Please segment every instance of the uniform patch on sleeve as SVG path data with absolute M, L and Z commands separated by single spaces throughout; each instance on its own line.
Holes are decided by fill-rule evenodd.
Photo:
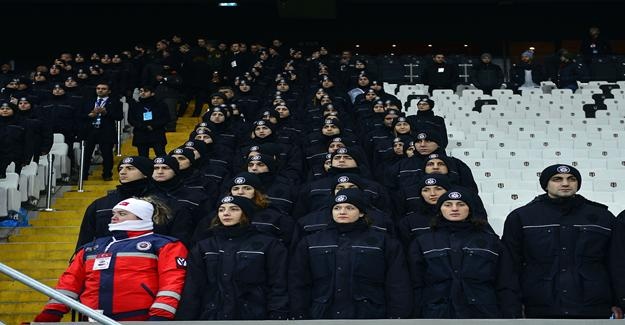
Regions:
M 187 262 L 186 258 L 182 257 L 176 257 L 176 265 L 178 269 L 186 269 L 187 265 Z

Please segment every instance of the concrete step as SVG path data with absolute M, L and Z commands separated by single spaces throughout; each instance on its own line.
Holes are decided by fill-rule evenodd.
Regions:
M 14 236 L 9 237 L 9 242 L 73 242 L 75 243 L 77 239 L 77 235 L 52 235 L 48 234 L 38 235 L 21 235 L 19 234 Z
M 32 270 L 47 270 L 52 274 L 52 278 L 60 276 L 63 271 L 68 267 L 69 263 L 69 258 L 64 258 L 62 259 L 36 260 L 17 259 L 15 260 L 3 260 L 3 263 L 28 275 L 33 278 L 40 278 L 38 277 L 29 275 Z M 52 272 L 53 269 L 56 270 L 57 274 Z
M 3 298 L 8 297 L 10 292 L 14 292 L 22 294 L 26 292 L 27 293 L 34 293 L 39 296 L 43 296 L 41 294 L 27 286 L 17 281 L 10 279 L 0 280 L 0 301 L 6 301 L 8 300 Z M 53 278 L 55 279 L 34 279 L 50 287 L 55 287 L 59 279 Z M 42 299 L 36 300 L 38 301 Z
M 41 302 L 0 302 L 0 314 L 33 314 L 35 315 L 41 311 L 46 303 L 47 299 L 45 299 Z
M 70 218 L 78 216 L 83 216 L 84 214 L 84 210 L 70 209 L 57 209 L 56 211 L 48 212 L 39 212 L 37 216 L 36 217 L 37 219 L 50 218 Z
M 55 202 L 54 201 L 55 204 L 60 203 L 70 203 L 78 207 L 80 206 L 80 207 L 84 206 L 85 207 L 91 204 L 94 200 L 94 199 L 87 197 L 66 197 L 62 196 L 64 197 L 57 198 Z
M 82 216 L 78 216 L 65 219 L 56 218 L 54 219 L 34 219 L 28 220 L 30 224 L 35 227 L 58 226 L 74 226 L 78 227 L 81 225 L 83 217 Z
M 76 245 L 76 241 L 66 241 L 52 242 L 43 242 L 35 241 L 37 242 L 0 243 L 0 256 L 5 256 L 6 253 L 17 250 L 42 251 L 53 251 L 55 250 L 74 251 Z
M 36 316 L 43 308 L 43 303 L 40 309 L 34 312 L 30 313 L 0 313 L 0 320 L 8 325 L 18 325 L 24 322 L 32 322 Z M 66 314 L 60 322 L 71 322 L 71 313 Z
M 74 226 L 47 226 L 43 227 L 43 226 L 34 226 L 30 227 L 25 227 L 19 228 L 19 234 L 24 236 L 35 235 L 39 236 L 40 235 L 53 235 L 70 236 L 77 237 L 78 233 L 79 233 L 80 227 Z
M 17 250 L 13 251 L 3 252 L 2 256 L 2 260 L 17 260 L 21 259 L 34 260 L 44 260 L 51 259 L 58 260 L 62 259 L 69 260 L 73 254 L 73 249 L 69 249 L 65 250 Z

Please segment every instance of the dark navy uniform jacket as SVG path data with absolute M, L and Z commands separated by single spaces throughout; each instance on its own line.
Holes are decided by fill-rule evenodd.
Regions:
M 405 318 L 410 316 L 412 300 L 409 275 L 403 250 L 398 241 L 387 234 L 371 228 L 362 219 L 352 224 L 335 224 L 326 230 L 303 237 L 292 256 L 289 273 L 289 291 L 292 316 L 298 319 L 308 318 L 317 319 L 362 319 Z
M 517 284 L 512 273 L 512 263 L 504 246 L 500 243 L 499 238 L 486 227 L 477 228 L 470 222 L 453 222 L 439 220 L 437 227 L 423 233 L 412 241 L 408 255 L 409 263 L 412 273 L 415 298 L 415 316 L 422 318 L 488 318 L 519 317 L 521 313 Z
M 511 252 L 515 267 L 519 275 L 518 279 L 522 292 L 522 299 L 525 306 L 525 316 L 533 318 L 562 317 L 610 318 L 612 306 L 622 306 L 625 300 L 623 275 L 625 271 L 623 259 L 623 225 L 608 211 L 606 206 L 588 200 L 578 195 L 567 200 L 552 199 L 545 194 L 538 197 L 528 204 L 511 212 L 506 220 L 502 240 Z
M 220 227 L 215 228 L 212 236 L 197 243 L 190 253 L 184 290 L 176 318 L 182 320 L 245 320 L 286 319 L 288 312 L 287 269 L 287 250 L 277 239 L 258 233 L 254 228 L 247 226 Z

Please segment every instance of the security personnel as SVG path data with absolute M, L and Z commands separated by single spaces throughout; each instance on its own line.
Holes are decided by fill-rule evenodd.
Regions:
M 436 206 L 437 212 L 430 224 L 432 228 L 423 233 L 412 241 L 408 255 L 413 281 L 415 300 L 415 316 L 428 319 L 439 318 L 502 318 L 521 317 L 521 306 L 518 297 L 518 286 L 513 274 L 510 256 L 495 234 L 488 230 L 487 221 L 472 214 L 474 208 L 473 193 L 462 189 L 452 188 L 438 199 Z
M 15 162 L 15 172 L 19 174 L 23 166 L 29 163 L 33 154 L 33 140 L 32 131 L 27 120 L 18 115 L 16 106 L 8 102 L 0 102 L 0 179 L 6 178 L 6 169 L 11 162 Z
M 289 272 L 289 290 L 292 316 L 296 319 L 363 319 L 406 318 L 410 316 L 412 305 L 412 295 L 404 252 L 399 242 L 383 232 L 370 228 L 368 219 L 365 215 L 365 200 L 358 190 L 346 189 L 338 192 L 334 200 L 332 210 L 333 225 L 325 230 L 305 237 L 301 240 L 292 256 Z
M 521 290 L 525 316 L 529 318 L 608 318 L 613 314 L 618 319 L 623 317 L 622 310 L 625 300 L 625 288 L 622 276 L 625 272 L 623 261 L 623 225 L 614 218 L 605 205 L 588 200 L 578 194 L 582 180 L 579 171 L 570 165 L 557 164 L 545 168 L 540 175 L 540 185 L 547 193 L 535 198 L 532 202 L 511 212 L 505 222 L 502 240 L 510 251 Z
M 226 196 L 221 199 L 217 214 L 211 221 L 211 236 L 199 242 L 191 251 L 187 276 L 177 320 L 251 320 L 284 319 L 288 316 L 287 265 L 287 250 L 277 239 L 257 232 L 249 223 L 254 214 L 254 203 L 245 197 L 237 196 Z
M 133 146 L 137 147 L 139 156 L 149 157 L 149 149 L 153 148 L 156 156 L 162 156 L 166 155 L 165 148 L 167 141 L 165 134 L 165 126 L 170 122 L 170 115 L 167 106 L 161 101 L 156 99 L 154 89 L 150 86 L 144 86 L 139 89 L 139 97 L 138 101 L 131 102 L 129 107 L 128 120 L 133 127 L 133 138 L 132 142 Z
M 293 192 L 294 187 L 290 179 L 281 175 L 275 173 L 278 168 L 277 162 L 273 157 L 265 154 L 251 155 L 247 160 L 247 171 L 256 175 L 261 181 L 265 190 L 265 192 L 272 203 L 272 205 L 288 215 L 292 212 L 295 196 Z
M 97 143 L 99 146 L 103 161 L 103 169 L 102 176 L 103 180 L 108 181 L 112 180 L 113 154 L 113 145 L 117 143 L 116 126 L 116 121 L 121 121 L 123 117 L 122 105 L 118 98 L 112 95 L 110 85 L 106 83 L 98 83 L 95 89 L 96 93 L 96 97 L 86 101 L 78 114 L 80 123 L 84 129 L 84 137 L 86 141 L 85 157 L 85 161 L 83 162 L 84 178 L 88 178 L 91 161 L 91 157 Z
M 142 197 L 154 194 L 155 190 L 150 180 L 153 172 L 153 163 L 150 159 L 139 156 L 130 156 L 121 160 L 118 166 L 119 181 L 120 183 L 115 190 L 109 191 L 106 196 L 97 199 L 89 205 L 84 214 L 79 233 L 77 243 L 77 249 L 97 238 L 110 235 L 108 228 L 112 214 L 111 209 L 119 202 L 125 199 L 133 197 Z
M 403 212 L 402 216 L 397 225 L 399 235 L 406 250 L 414 238 L 426 231 L 430 230 L 430 221 L 437 215 L 436 204 L 439 198 L 448 191 L 451 185 L 446 175 L 435 174 L 433 175 L 424 175 L 422 179 L 416 184 L 400 192 L 401 193 L 399 201 L 397 205 L 401 206 L 396 210 Z
M 108 227 L 112 235 L 100 238 L 80 248 L 67 269 L 60 278 L 56 287 L 57 291 L 95 310 L 102 310 L 104 315 L 120 321 L 172 320 L 176 313 L 184 284 L 188 251 L 182 243 L 173 238 L 159 235 L 153 233 L 153 219 L 164 218 L 162 207 L 140 199 L 130 198 L 120 202 L 113 207 L 113 216 Z M 35 318 L 34 322 L 59 322 L 64 314 L 69 312 L 70 308 L 52 298 L 45 306 L 43 311 Z

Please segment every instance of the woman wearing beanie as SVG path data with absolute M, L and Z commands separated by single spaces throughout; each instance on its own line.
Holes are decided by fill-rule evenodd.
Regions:
M 406 249 L 408 248 L 411 241 L 416 237 L 430 229 L 430 221 L 437 213 L 436 204 L 438 199 L 451 187 L 451 183 L 446 175 L 436 174 L 424 175 L 418 183 L 401 191 L 399 197 L 397 204 L 397 210 L 402 216 L 397 226 L 400 238 Z
M 210 210 L 208 198 L 204 193 L 186 188 L 178 175 L 179 171 L 179 164 L 175 157 L 168 156 L 162 156 L 154 158 L 154 171 L 152 178 L 155 188 L 156 195 L 166 203 L 172 210 L 171 219 L 167 223 L 159 225 L 154 232 L 172 236 L 178 238 L 188 245 L 190 244 L 195 226 L 204 215 Z
M 358 190 L 365 199 L 365 212 L 370 222 L 371 227 L 380 231 L 386 232 L 395 238 L 396 234 L 395 223 L 389 214 L 377 208 L 369 203 L 368 192 L 363 191 L 363 182 L 357 175 L 351 174 L 344 174 L 336 176 L 336 183 L 332 185 L 333 194 L 329 200 L 327 197 L 322 196 L 318 199 L 310 198 L 314 200 L 324 200 L 326 203 L 321 209 L 315 210 L 297 219 L 292 242 L 295 246 L 302 237 L 325 229 L 330 225 L 332 220 L 331 207 L 334 202 L 335 195 L 340 191 L 346 189 L 351 189 Z M 330 201 L 330 205 L 326 202 Z
M 292 180 L 278 173 L 278 163 L 274 157 L 266 154 L 256 154 L 248 157 L 247 162 L 247 172 L 254 174 L 259 178 L 268 197 L 274 207 L 289 215 L 293 208 L 294 196 L 293 192 L 294 188 Z
M 326 230 L 315 233 L 305 237 L 299 242 L 292 256 L 289 272 L 289 290 L 292 316 L 296 319 L 367 319 L 406 318 L 410 316 L 412 305 L 412 295 L 405 257 L 401 244 L 386 233 L 371 228 L 366 213 L 366 202 L 359 190 L 345 189 L 337 193 L 332 206 L 332 221 Z
M 15 165 L 15 172 L 19 174 L 23 166 L 27 165 L 32 160 L 34 145 L 33 140 L 34 140 L 32 127 L 30 127 L 30 123 L 24 118 L 18 115 L 18 110 L 16 106 L 8 102 L 0 102 L 0 179 L 6 178 L 6 170 L 12 161 Z
M 100 238 L 80 248 L 67 269 L 59 279 L 56 290 L 96 310 L 102 310 L 104 315 L 118 321 L 143 321 L 172 320 L 176 313 L 185 280 L 188 251 L 182 243 L 174 238 L 158 235 L 153 232 L 153 221 L 166 217 L 167 211 L 160 205 L 153 204 L 148 198 L 128 198 L 116 204 L 112 209 L 113 213 L 109 226 L 110 235 Z M 43 311 L 35 318 L 34 322 L 58 322 L 71 309 L 55 300 L 51 299 L 45 306 Z
M 109 191 L 107 195 L 97 199 L 89 205 L 84 214 L 78 237 L 76 250 L 77 249 L 97 238 L 110 235 L 108 228 L 111 218 L 111 210 L 118 202 L 131 197 L 141 197 L 155 194 L 155 189 L 151 181 L 151 177 L 153 172 L 153 163 L 150 159 L 140 156 L 130 156 L 122 159 L 118 166 L 119 184 L 114 191 Z
M 210 202 L 214 202 L 219 196 L 218 184 L 214 179 L 207 176 L 200 172 L 196 166 L 195 161 L 196 163 L 194 152 L 191 148 L 176 148 L 169 153 L 169 156 L 171 156 L 177 160 L 179 165 L 179 170 L 178 175 L 181 179 L 184 186 L 189 189 L 200 191 L 205 194 Z
M 518 286 L 513 275 L 512 261 L 508 252 L 500 241 L 497 235 L 488 230 L 487 222 L 474 214 L 475 203 L 473 194 L 465 189 L 452 187 L 438 199 L 436 206 L 437 213 L 431 220 L 430 229 L 412 240 L 408 254 L 409 264 L 412 275 L 415 300 L 415 316 L 421 318 L 505 318 L 520 317 L 520 306 Z
M 191 251 L 186 281 L 177 318 L 181 320 L 251 320 L 284 319 L 288 316 L 287 265 L 287 250 L 277 239 L 257 232 L 255 228 L 249 225 L 254 216 L 254 203 L 245 197 L 228 195 L 221 199 L 216 215 L 212 219 L 209 237 L 198 242 Z
M 435 103 L 431 98 L 421 98 L 417 103 L 417 114 L 408 117 L 408 121 L 409 121 L 414 130 L 432 129 L 442 135 L 441 143 L 440 147 L 444 149 L 447 147 L 448 139 L 446 125 L 444 118 L 434 114 L 433 110 Z
M 241 172 L 227 182 L 225 186 L 227 195 L 246 197 L 252 201 L 254 206 L 254 216 L 249 218 L 252 225 L 260 232 L 278 239 L 287 247 L 290 245 L 293 232 L 294 224 L 292 217 L 284 213 L 278 208 L 274 207 L 272 202 L 265 193 L 263 185 L 260 179 L 254 174 L 247 172 Z M 194 235 L 194 241 L 198 241 L 203 239 L 210 235 L 209 225 L 212 220 L 214 213 L 210 213 L 198 223 Z

